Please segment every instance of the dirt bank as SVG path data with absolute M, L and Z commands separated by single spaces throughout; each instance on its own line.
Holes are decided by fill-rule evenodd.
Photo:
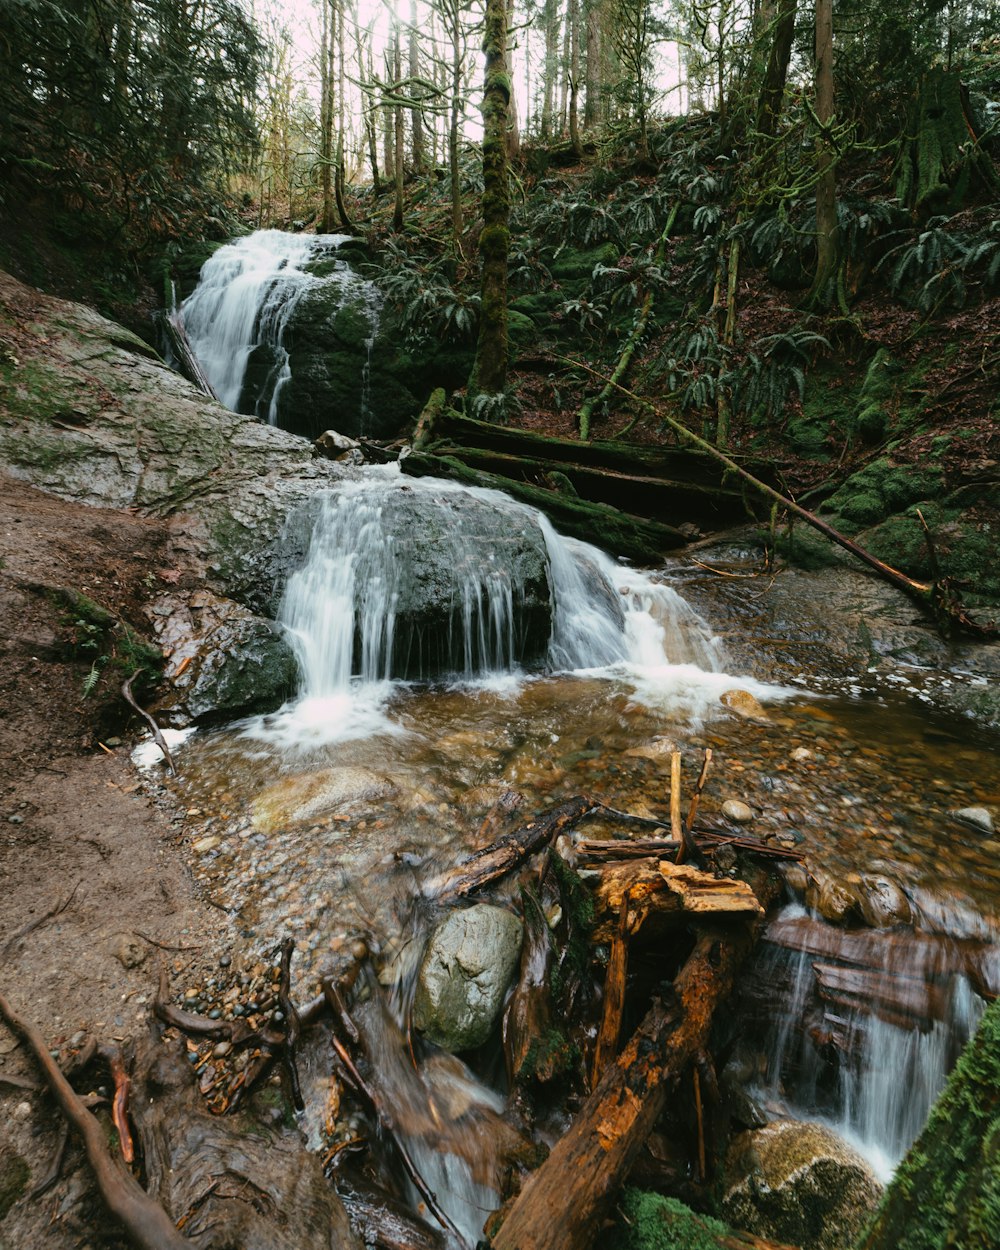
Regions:
M 126 744 L 141 727 L 117 691 L 122 668 L 109 657 L 86 697 L 83 688 L 101 653 L 90 634 L 97 628 L 80 605 L 91 602 L 140 635 L 143 605 L 158 585 L 165 535 L 161 524 L 132 514 L 71 504 L 5 477 L 0 479 L 0 889 L 4 900 L 0 913 L 0 990 L 39 1028 L 53 1050 L 83 1031 L 105 1040 L 133 1037 L 145 1031 L 161 958 L 178 977 L 196 976 L 229 948 L 226 917 L 197 898 L 187 869 L 183 820 L 130 766 Z M 59 1182 L 38 1200 L 26 1196 L 44 1174 L 58 1139 L 61 1119 L 46 1095 L 8 1086 L 0 1079 L 0 1246 L 7 1250 L 117 1244 L 79 1148 L 72 1143 Z M 0 1024 L 0 1077 L 38 1077 L 8 1030 Z M 4 1218 L 5 1198 L 20 1192 Z M 155 944 L 196 949 L 163 951 Z

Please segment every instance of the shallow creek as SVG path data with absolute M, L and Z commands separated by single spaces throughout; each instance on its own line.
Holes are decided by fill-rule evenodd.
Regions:
M 977 987 L 950 965 L 936 993 L 944 996 L 937 1020 L 898 1019 L 826 1006 L 827 1026 L 844 1032 L 839 1075 L 823 1089 L 821 1048 L 802 1041 L 814 993 L 811 955 L 787 950 L 787 937 L 763 944 L 755 975 L 764 979 L 772 1016 L 762 1027 L 756 1093 L 771 1112 L 826 1116 L 887 1175 L 921 1126 L 934 1096 L 1000 978 L 992 944 L 1000 921 L 1000 840 L 955 820 L 953 809 L 1000 805 L 1000 758 L 991 737 L 929 707 L 936 684 L 982 678 L 898 667 L 860 677 L 817 665 L 809 672 L 769 624 L 766 638 L 708 583 L 695 585 L 690 567 L 677 566 L 657 576 L 695 596 L 713 628 L 739 632 L 739 648 L 724 649 L 680 599 L 644 646 L 660 647 L 659 665 L 616 667 L 532 677 L 497 676 L 455 684 L 371 683 L 295 704 L 278 715 L 191 737 L 178 750 L 182 780 L 176 783 L 196 856 L 196 871 L 213 902 L 230 911 L 249 952 L 264 952 L 286 933 L 296 937 L 296 990 L 303 999 L 315 992 L 321 972 L 363 935 L 385 961 L 413 928 L 413 899 L 432 893 L 435 876 L 475 847 L 482 819 L 504 789 L 520 791 L 526 816 L 575 794 L 595 795 L 610 806 L 654 818 L 667 817 L 670 749 L 682 750 L 685 793 L 692 791 L 706 746 L 714 755 L 699 819 L 723 827 L 722 803 L 738 798 L 754 812 L 746 831 L 801 852 L 813 875 L 875 874 L 899 885 L 910 900 L 913 930 L 950 943 L 972 940 L 980 952 Z M 719 695 L 740 688 L 757 692 L 767 719 L 748 719 L 725 708 Z M 790 908 L 774 924 L 806 914 L 790 888 Z M 346 717 L 348 730 L 328 735 L 329 719 Z M 580 833 L 600 838 L 601 824 L 591 820 Z M 900 972 L 908 981 L 928 973 L 907 965 Z M 878 945 L 868 964 L 884 966 Z

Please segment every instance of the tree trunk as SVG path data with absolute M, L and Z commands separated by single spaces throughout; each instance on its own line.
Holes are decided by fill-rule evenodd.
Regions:
M 420 74 L 419 48 L 417 20 L 416 0 L 410 0 L 410 23 L 408 49 L 409 73 L 411 80 L 411 94 L 415 89 L 415 84 Z M 420 174 L 425 170 L 426 162 L 422 114 L 416 103 L 411 111 L 412 125 L 412 156 L 414 167 Z
M 342 227 L 349 232 L 354 229 L 346 208 L 345 197 L 345 184 L 346 180 L 344 134 L 345 130 L 345 86 L 346 82 L 345 63 L 345 16 L 346 0 L 338 0 L 336 9 L 337 25 L 337 35 L 336 42 L 338 63 L 337 138 L 335 180 L 335 192 L 337 209 Z
M 482 204 L 483 227 L 479 241 L 482 275 L 479 336 L 471 386 L 474 393 L 498 396 L 506 386 L 508 362 L 507 296 L 510 198 L 507 150 L 507 127 L 511 88 L 506 59 L 506 0 L 487 0 L 483 41 L 483 49 L 486 59 L 483 111 L 483 187 Z
M 569 0 L 568 13 L 570 48 L 569 83 L 569 129 L 570 141 L 574 156 L 579 160 L 582 156 L 582 149 L 579 132 L 578 107 L 580 71 L 580 0 Z
M 793 40 L 798 0 L 779 0 L 779 8 L 775 19 L 768 57 L 758 100 L 756 119 L 757 127 L 764 135 L 774 136 L 781 111 Z
M 319 156 L 321 164 L 322 212 L 319 227 L 320 233 L 332 233 L 334 224 L 334 199 L 333 176 L 334 152 L 333 131 L 334 105 L 333 101 L 334 55 L 333 5 L 332 0 L 323 0 L 321 7 L 321 34 L 320 73 L 321 83 Z
M 462 82 L 462 32 L 458 2 L 448 10 L 448 19 L 451 23 L 452 55 L 452 72 L 449 133 L 449 162 L 451 197 L 452 232 L 456 251 L 460 251 L 464 228 L 459 157 L 460 133 L 460 117 Z
M 816 187 L 816 214 L 817 266 L 808 302 L 816 306 L 830 306 L 834 298 L 839 258 L 839 245 L 836 196 L 836 159 L 833 146 L 827 131 L 834 117 L 833 38 L 833 0 L 816 0 L 815 84 L 816 96 L 816 117 L 823 130 L 818 142 L 818 179 Z
M 589 0 L 586 9 L 586 92 L 584 114 L 584 127 L 589 128 L 596 126 L 601 119 L 603 76 L 602 51 L 602 10 L 600 0 Z
M 545 51 L 541 127 L 541 138 L 548 141 L 553 135 L 553 116 L 558 66 L 559 10 L 558 0 L 546 0 L 544 16 Z
M 395 193 L 393 217 L 393 230 L 397 233 L 402 232 L 404 219 L 404 120 L 402 104 L 396 103 L 392 111 L 394 127 L 394 189 Z M 402 78 L 402 58 L 401 35 L 399 25 L 395 22 L 393 36 L 393 82 L 399 84 Z

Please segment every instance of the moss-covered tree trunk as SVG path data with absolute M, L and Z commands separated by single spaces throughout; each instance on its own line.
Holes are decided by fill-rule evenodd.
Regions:
M 816 214 L 817 266 L 808 302 L 814 306 L 830 306 L 835 296 L 839 261 L 839 238 L 836 197 L 836 155 L 830 135 L 835 110 L 833 64 L 833 0 L 816 0 L 815 67 L 816 116 L 821 128 L 818 143 L 818 175 L 816 187 Z
M 766 135 L 774 135 L 781 111 L 792 47 L 797 9 L 797 0 L 779 0 L 777 13 L 773 20 L 768 57 L 758 99 L 756 121 L 758 129 Z
M 1000 1245 L 1000 1003 L 992 1004 L 931 1112 L 927 1125 L 907 1155 L 886 1192 L 880 1208 L 855 1250 L 987 1250 Z
M 474 394 L 499 395 L 506 385 L 508 362 L 507 273 L 508 268 L 510 200 L 507 146 L 507 129 L 511 86 L 506 63 L 506 0 L 487 0 L 483 41 L 485 59 L 483 163 L 484 183 L 482 201 L 483 227 L 479 242 L 481 265 L 481 303 L 479 335 L 475 363 L 470 386 Z

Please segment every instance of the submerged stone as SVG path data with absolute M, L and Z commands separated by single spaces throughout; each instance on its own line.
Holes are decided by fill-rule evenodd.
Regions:
M 522 923 L 513 913 L 486 903 L 449 914 L 433 931 L 421 963 L 413 1009 L 413 1024 L 438 1046 L 456 1052 L 474 1048 L 486 1042 L 499 1017 L 503 1001 L 518 964 L 523 932 Z
M 286 779 L 264 790 L 253 802 L 251 810 L 253 827 L 261 832 L 272 833 L 288 826 L 306 823 L 331 814 L 360 801 L 370 802 L 391 795 L 396 788 L 388 778 L 372 770 L 360 767 L 345 766 L 326 769 Z

